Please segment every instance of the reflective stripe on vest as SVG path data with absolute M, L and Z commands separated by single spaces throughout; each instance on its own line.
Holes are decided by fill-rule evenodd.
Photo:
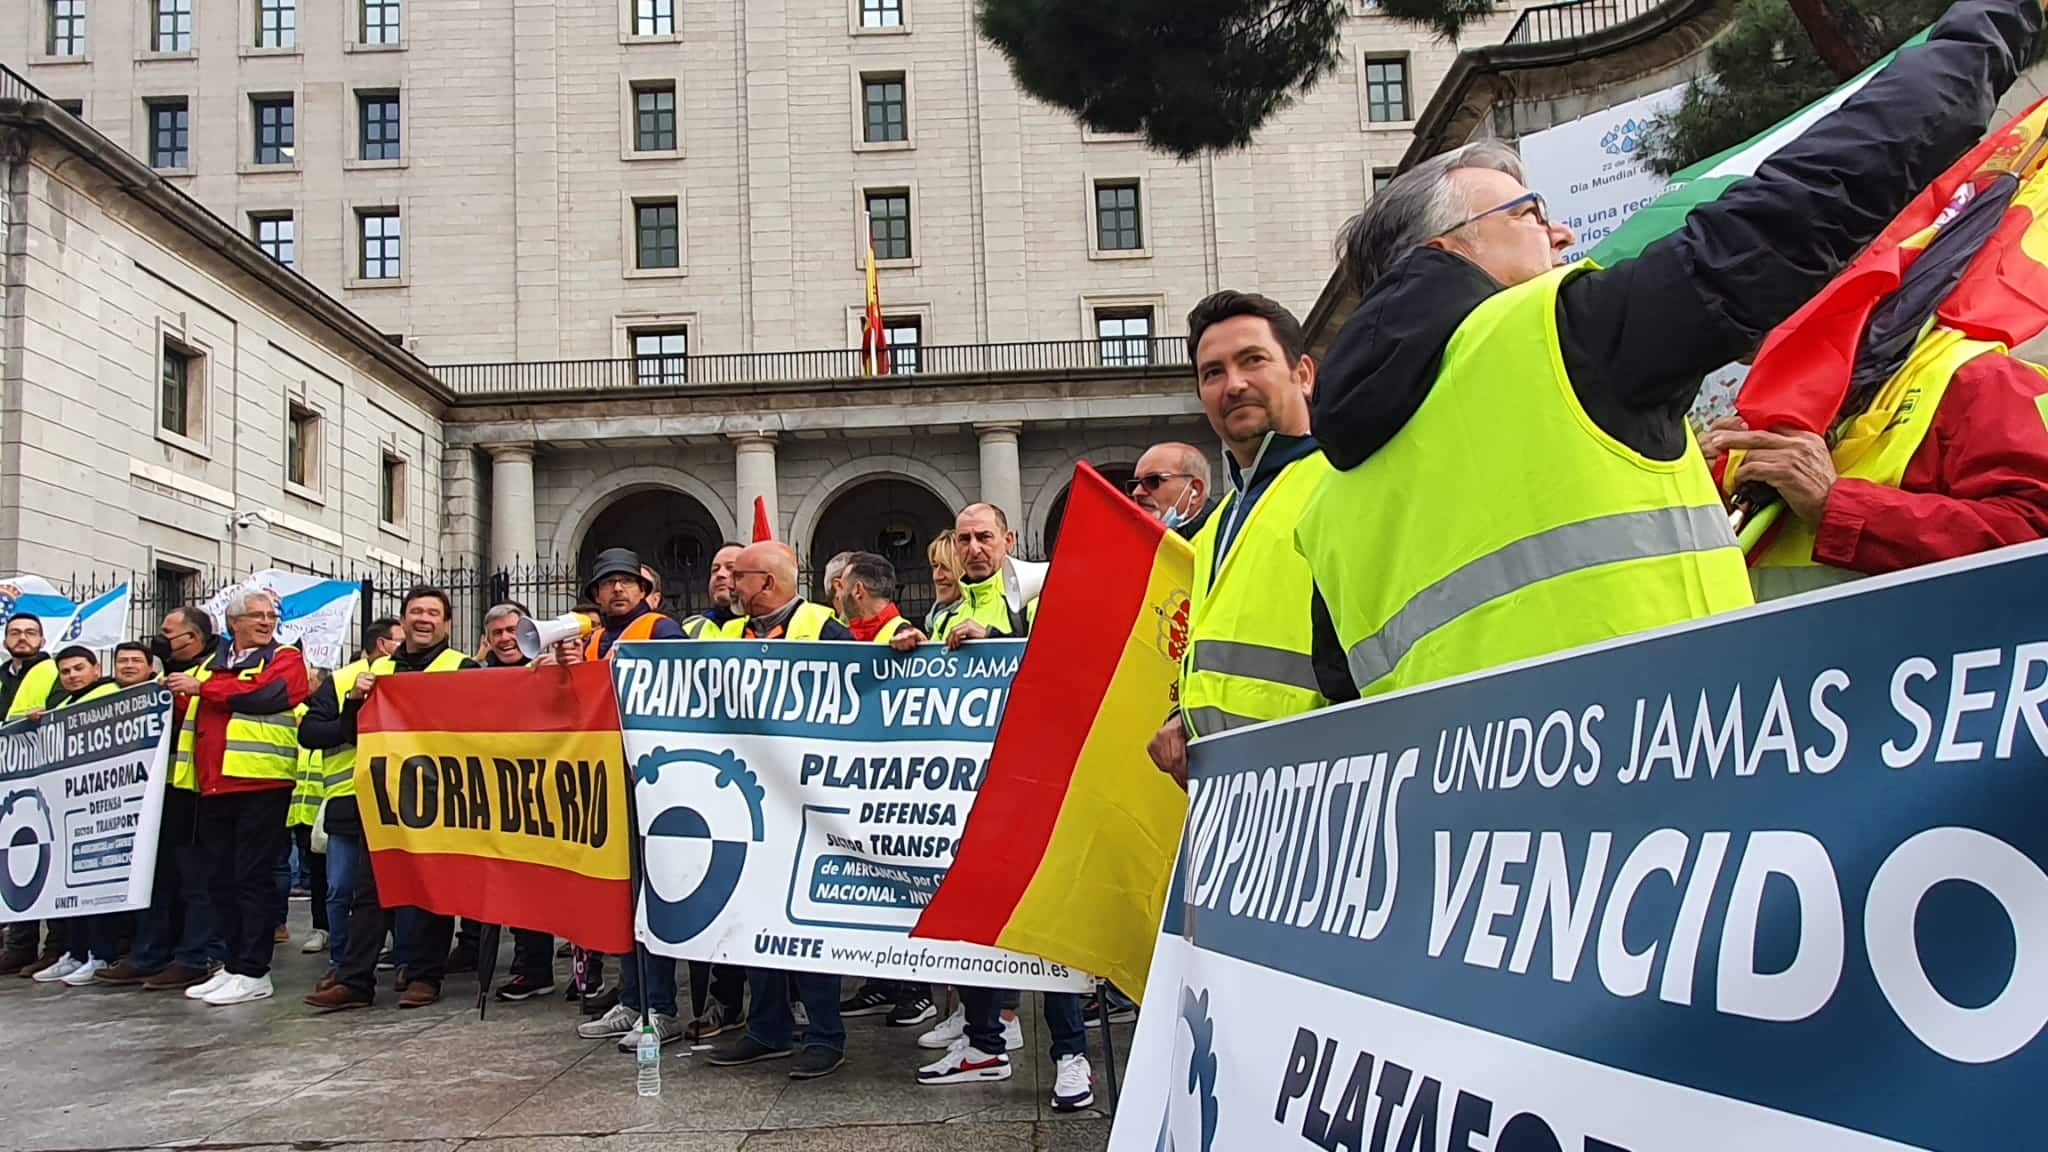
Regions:
M 1183 659 L 1180 702 L 1190 733 L 1203 736 L 1310 711 L 1327 704 L 1314 675 L 1309 607 L 1312 591 L 1307 563 L 1292 545 L 1292 530 L 1330 467 L 1320 451 L 1290 464 L 1275 477 L 1248 514 L 1219 565 L 1214 549 L 1235 492 L 1226 496 L 1193 539 L 1195 582 L 1189 605 L 1189 647 Z
M 300 746 L 297 755 L 295 782 L 287 814 L 287 827 L 311 826 L 317 816 L 320 805 L 325 793 L 321 753 Z M 302 720 L 308 708 L 302 704 L 293 710 L 294 718 Z
M 621 632 L 613 644 L 650 639 L 657 624 L 663 617 L 660 613 L 650 610 L 632 620 Z M 599 655 L 604 629 L 601 625 L 592 631 L 586 643 L 585 661 L 594 662 L 604 658 Z
M 745 626 L 745 617 L 736 617 L 728 620 L 721 624 L 714 624 L 708 616 L 700 614 L 689 617 L 680 624 L 687 638 L 703 639 L 739 638 Z
M 1434 385 L 1414 415 L 1386 444 L 1355 468 L 1326 477 L 1294 533 L 1332 617 L 1359 692 L 1372 696 L 1751 604 L 1745 566 L 1708 470 L 1691 439 L 1675 461 L 1651 460 L 1606 435 L 1580 405 L 1565 370 L 1556 330 L 1557 290 L 1567 277 L 1592 266 L 1583 263 L 1496 293 L 1473 310 L 1450 338 Z
M 944 642 L 959 625 L 968 620 L 978 621 L 988 629 L 1009 636 L 1020 635 L 1019 613 L 1012 607 L 1006 583 L 1008 563 L 985 580 L 970 584 L 963 579 L 959 585 L 961 595 L 952 614 L 941 623 L 939 632 L 932 639 Z
M 222 775 L 242 779 L 294 780 L 297 772 L 298 751 L 296 715 L 290 712 L 267 714 L 230 713 L 226 728 L 221 767 Z M 173 766 L 172 785 L 196 790 L 196 716 L 200 706 L 196 696 L 188 709 Z M 189 673 L 202 684 L 217 674 L 212 669 L 215 652 Z M 240 679 L 252 679 L 261 674 L 269 662 L 265 660 L 231 673 Z M 292 645 L 273 645 L 273 652 L 288 650 Z
M 812 602 L 801 602 L 779 637 L 765 637 L 799 641 L 820 639 L 823 627 L 836 619 L 831 610 Z M 750 632 L 753 624 L 749 620 L 744 627 Z M 763 638 L 743 634 L 743 638 Z
M 356 793 L 354 768 L 356 748 L 351 744 L 322 752 L 324 796 L 329 797 L 353 797 Z M 394 658 L 387 656 L 373 661 L 359 660 L 336 671 L 331 680 L 338 702 L 345 707 L 348 695 L 362 674 L 367 670 L 380 678 L 396 673 Z M 465 656 L 452 648 L 447 648 L 437 655 L 424 672 L 445 672 L 459 670 Z

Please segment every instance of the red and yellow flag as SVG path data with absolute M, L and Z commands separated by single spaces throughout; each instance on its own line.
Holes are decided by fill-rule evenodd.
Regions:
M 593 951 L 622 954 L 632 951 L 629 830 L 626 790 L 630 785 L 608 663 L 382 677 L 361 713 L 355 770 L 357 800 L 382 903 L 559 935 Z
M 1193 550 L 1084 464 L 1078 467 L 1026 653 L 1012 684 L 988 771 L 951 867 L 912 935 L 980 943 L 1045 957 L 1110 979 L 1127 993 L 1141 999 L 1186 812 L 1186 794 L 1150 762 L 1145 745 L 1175 706 L 1180 658 L 1187 642 Z
M 879 282 L 872 230 L 872 219 L 868 218 L 865 257 L 865 312 L 863 317 L 860 355 L 861 375 L 868 376 L 891 374 L 888 344 L 879 295 Z

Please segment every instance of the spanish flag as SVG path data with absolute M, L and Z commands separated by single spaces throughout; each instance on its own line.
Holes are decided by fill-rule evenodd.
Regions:
M 1145 745 L 1175 707 L 1180 659 L 1187 644 L 1192 547 L 1147 515 L 1085 463 L 1078 466 L 1028 647 L 1015 675 L 987 773 L 951 867 L 912 935 L 975 942 L 1040 956 L 1109 978 L 1128 994 L 1141 998 L 1186 812 L 1186 794 L 1150 762 Z
M 633 949 L 627 792 L 630 782 L 608 663 L 381 677 L 361 714 L 355 768 L 357 800 L 382 903 L 559 935 L 590 950 L 623 955 Z

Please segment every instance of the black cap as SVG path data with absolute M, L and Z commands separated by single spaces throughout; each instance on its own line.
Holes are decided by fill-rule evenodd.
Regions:
M 636 553 L 628 548 L 610 548 L 597 553 L 592 574 L 584 590 L 585 596 L 594 600 L 598 583 L 608 576 L 616 574 L 630 575 L 639 583 L 645 592 L 652 593 L 653 587 L 640 570 L 641 563 Z

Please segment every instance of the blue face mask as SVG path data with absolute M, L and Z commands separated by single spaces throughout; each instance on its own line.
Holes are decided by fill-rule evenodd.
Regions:
M 1174 505 L 1161 514 L 1160 521 L 1167 530 L 1174 530 L 1192 521 L 1193 515 L 1191 511 L 1184 510 L 1181 505 L 1190 496 L 1194 495 L 1195 491 L 1191 482 L 1188 487 L 1184 488 L 1181 496 Z

